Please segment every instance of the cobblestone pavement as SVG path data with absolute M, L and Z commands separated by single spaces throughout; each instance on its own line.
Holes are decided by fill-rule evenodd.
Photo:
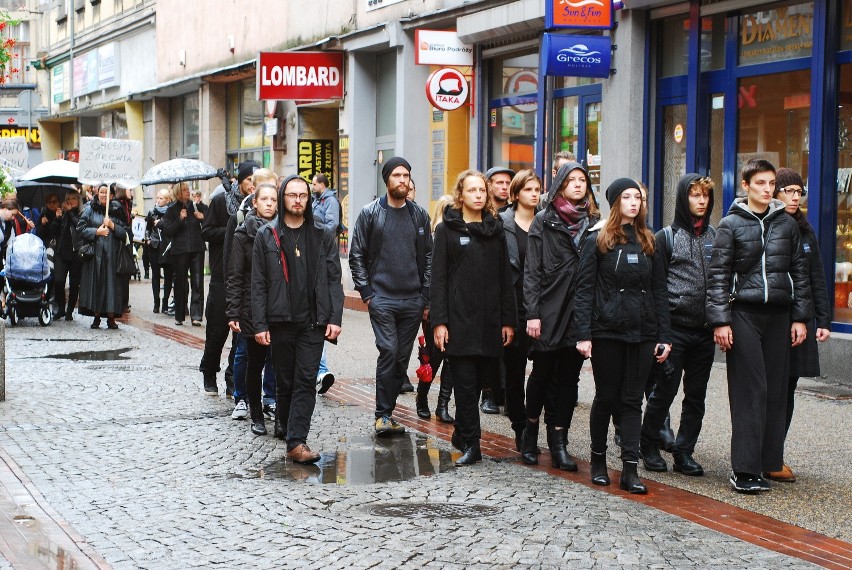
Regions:
M 371 410 L 319 397 L 309 444 L 323 453 L 324 469 L 298 468 L 283 461 L 285 446 L 273 438 L 251 436 L 247 423 L 230 420 L 231 403 L 223 397 L 204 396 L 197 367 L 201 351 L 126 324 L 118 331 L 91 331 L 82 319 L 41 329 L 34 321 L 6 331 L 7 401 L 0 404 L 0 446 L 60 517 L 112 568 L 318 568 L 506 568 L 611 567 L 636 566 L 665 568 L 704 567 L 804 568 L 810 563 L 762 548 L 623 498 L 508 461 L 487 460 L 471 468 L 439 471 L 451 448 L 443 439 L 402 439 L 412 447 L 373 445 Z M 346 312 L 342 344 L 329 352 L 332 364 L 341 377 L 371 377 L 375 351 L 364 315 Z M 437 516 L 391 517 L 375 512 L 378 507 L 400 503 L 423 508 L 450 505 L 491 507 L 466 519 Z M 71 352 L 127 348 L 124 361 L 74 361 L 47 357 Z M 720 474 L 713 472 L 703 483 L 730 498 Z M 584 458 L 581 428 L 574 427 L 572 451 Z M 386 483 L 366 482 L 418 473 L 433 475 Z M 332 463 L 336 470 L 335 484 L 317 484 Z M 842 538 L 849 533 L 848 519 L 835 520 Z M 505 418 L 485 418 L 501 431 Z M 823 414 L 831 404 L 814 400 Z M 787 488 L 766 499 L 778 501 Z M 0 570 L 10 564 L 0 556 Z M 811 413 L 805 404 L 799 415 Z

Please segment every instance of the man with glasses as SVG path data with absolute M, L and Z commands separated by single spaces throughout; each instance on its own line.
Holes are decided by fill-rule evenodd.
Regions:
M 660 454 L 661 430 L 683 379 L 684 395 L 679 429 L 672 448 L 675 471 L 691 476 L 703 476 L 703 468 L 692 457 L 701 428 L 705 410 L 705 396 L 715 354 L 712 330 L 708 327 L 705 307 L 708 270 L 716 229 L 709 224 L 713 208 L 713 180 L 696 174 L 687 174 L 680 179 L 677 187 L 674 221 L 656 234 L 656 251 L 662 253 L 667 282 L 671 324 L 672 351 L 667 362 L 672 364 L 668 373 L 658 374 L 655 385 L 648 399 L 642 426 L 640 449 L 645 467 L 651 471 L 667 471 L 667 464 Z

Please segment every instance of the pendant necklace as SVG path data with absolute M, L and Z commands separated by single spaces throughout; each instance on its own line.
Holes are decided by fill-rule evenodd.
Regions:
M 290 235 L 290 239 L 293 244 L 296 257 L 301 257 L 300 251 L 298 246 L 298 242 L 301 236 L 301 227 L 298 231 L 293 229 L 287 234 L 294 234 L 296 235 L 295 239 Z

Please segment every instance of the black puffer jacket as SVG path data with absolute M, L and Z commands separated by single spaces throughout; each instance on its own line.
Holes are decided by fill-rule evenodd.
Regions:
M 55 217 L 51 223 L 53 227 L 51 230 L 56 240 L 55 255 L 67 263 L 71 263 L 79 258 L 75 250 L 75 246 L 77 241 L 77 225 L 82 211 L 76 209 L 72 209 L 63 212 L 62 217 Z
M 355 288 L 364 300 L 370 299 L 374 294 L 371 282 L 381 250 L 386 212 L 388 206 L 387 197 L 382 197 L 366 205 L 357 218 L 350 245 L 349 262 Z M 430 276 L 432 255 L 432 238 L 430 217 L 422 207 L 409 200 L 407 204 L 417 235 L 417 262 L 421 285 L 421 296 L 426 307 L 429 303 Z
M 794 219 L 785 213 L 783 201 L 774 200 L 770 203 L 768 212 L 762 220 L 749 210 L 745 197 L 732 204 L 726 217 L 721 220 L 714 243 L 710 266 L 707 302 L 707 321 L 713 328 L 731 324 L 731 301 L 736 304 L 791 306 L 792 321 L 806 323 L 813 318 L 810 286 L 806 259 L 802 251 L 800 232 Z
M 527 320 L 541 319 L 541 336 L 533 343 L 533 350 L 544 352 L 551 351 L 575 344 L 581 338 L 575 338 L 575 328 L 571 325 L 574 314 L 576 276 L 579 265 L 581 247 L 589 234 L 589 230 L 599 220 L 599 216 L 587 217 L 579 233 L 579 239 L 575 241 L 569 233 L 567 224 L 560 218 L 553 203 L 560 188 L 570 172 L 580 169 L 589 178 L 585 169 L 579 163 L 567 163 L 561 167 L 551 185 L 545 209 L 537 214 L 530 228 L 524 275 L 524 302 Z M 590 184 L 586 199 L 592 200 Z
M 175 201 L 169 206 L 163 219 L 159 225 L 163 235 L 171 240 L 172 244 L 169 255 L 189 254 L 203 252 L 205 247 L 201 234 L 201 223 L 195 216 L 195 207 L 191 200 L 186 203 Z M 180 220 L 180 213 L 184 208 L 188 211 L 185 219 Z
M 228 258 L 229 264 L 225 272 L 226 292 L 226 316 L 228 321 L 238 321 L 242 334 L 254 335 L 252 323 L 251 289 L 253 249 L 257 231 L 268 222 L 253 211 L 247 215 L 245 220 L 236 230 L 232 242 L 232 250 Z
M 251 292 L 252 326 L 255 334 L 268 331 L 270 326 L 291 322 L 291 317 L 288 284 L 284 277 L 281 252 L 272 232 L 277 232 L 280 243 L 284 224 L 283 216 L 279 216 L 258 230 L 253 248 Z M 344 296 L 341 281 L 341 268 L 336 236 L 330 231 L 314 224 L 310 199 L 305 208 L 305 250 L 308 284 L 313 303 L 311 307 L 312 319 L 317 326 L 341 325 Z M 289 181 L 298 177 L 290 176 L 282 182 L 278 194 L 278 202 L 281 207 L 284 203 L 284 190 Z
M 498 357 L 502 355 L 502 326 L 517 327 L 516 301 L 504 232 L 499 219 L 485 211 L 481 223 L 465 223 L 460 210 L 450 207 L 445 210 L 443 221 L 436 227 L 432 295 L 430 318 L 433 328 L 439 325 L 447 325 L 449 338 L 445 351 L 448 355 Z
M 628 241 L 604 253 L 599 253 L 597 246 L 597 230 L 589 235 L 582 248 L 575 303 L 576 319 L 576 337 L 578 341 L 600 339 L 606 339 L 634 343 L 648 341 L 671 344 L 670 321 L 665 276 L 661 254 L 658 250 L 651 256 L 645 255 L 636 237 L 633 225 L 628 223 L 624 228 Z M 602 221 L 594 229 L 601 229 L 606 221 Z

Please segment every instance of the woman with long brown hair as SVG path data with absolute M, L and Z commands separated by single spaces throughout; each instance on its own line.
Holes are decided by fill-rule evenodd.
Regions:
M 622 469 L 620 488 L 634 494 L 643 494 L 648 491 L 637 475 L 642 405 L 645 385 L 654 357 L 661 364 L 670 354 L 668 295 L 662 256 L 655 251 L 654 235 L 645 224 L 646 213 L 638 183 L 628 178 L 619 178 L 608 187 L 606 194 L 611 210 L 609 218 L 593 227 L 598 232 L 586 240 L 582 248 L 575 302 L 577 350 L 585 357 L 591 358 L 595 383 L 595 395 L 590 416 L 592 482 L 599 485 L 609 485 L 606 462 L 607 434 L 613 411 L 621 409 Z
M 516 307 L 505 237 L 502 225 L 493 210 L 484 175 L 478 171 L 467 170 L 459 174 L 454 188 L 452 205 L 445 210 L 443 221 L 436 227 L 432 263 L 431 301 L 430 314 L 436 347 L 444 353 L 452 366 L 456 408 L 455 430 L 452 441 L 464 453 L 456 462 L 457 466 L 469 465 L 482 460 L 479 441 L 481 436 L 478 405 L 482 384 L 492 375 L 496 374 L 503 348 L 512 342 L 517 320 Z

